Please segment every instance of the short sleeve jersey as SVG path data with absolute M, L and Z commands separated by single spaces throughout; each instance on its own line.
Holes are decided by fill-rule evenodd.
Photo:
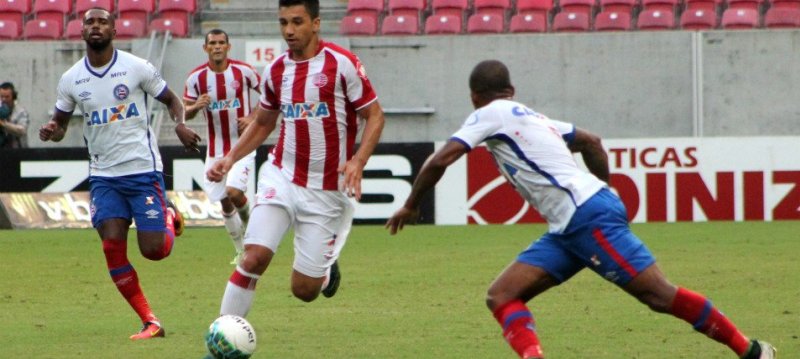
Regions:
M 167 85 L 155 67 L 145 60 L 123 51 L 115 50 L 110 64 L 101 72 L 96 72 L 90 65 L 86 57 L 74 65 L 62 75 L 58 87 L 56 110 L 66 113 L 72 113 L 77 107 L 83 112 L 83 132 L 90 156 L 90 175 L 95 176 L 112 177 L 163 170 L 156 139 L 149 122 L 149 114 L 147 110 L 147 95 L 157 97 L 167 91 Z
M 550 232 L 560 233 L 565 229 L 577 207 L 607 185 L 594 175 L 579 168 L 567 144 L 574 139 L 575 125 L 550 119 L 517 102 L 506 100 L 496 100 L 470 114 L 461 128 L 452 136 L 451 140 L 458 141 L 471 149 L 484 141 L 493 156 L 500 171 L 522 196 L 538 210 L 548 223 Z
M 249 115 L 250 111 L 251 94 L 250 89 L 257 89 L 260 83 L 260 78 L 257 72 L 248 64 L 240 61 L 229 59 L 229 66 L 221 73 L 216 73 L 206 64 L 193 69 L 186 80 L 183 98 L 195 102 L 200 95 L 207 94 L 210 98 L 210 103 L 203 112 L 208 126 L 207 134 L 208 142 L 207 157 L 222 157 L 228 153 L 239 137 L 237 119 Z
M 295 61 L 285 52 L 264 69 L 260 105 L 265 110 L 280 110 L 283 116 L 278 141 L 271 153 L 271 161 L 296 185 L 312 189 L 337 190 L 341 180 L 337 168 L 353 156 L 356 136 L 364 121 L 357 118 L 357 111 L 376 101 L 377 97 L 361 63 L 355 55 L 332 43 L 320 42 L 320 49 L 313 58 L 302 61 Z

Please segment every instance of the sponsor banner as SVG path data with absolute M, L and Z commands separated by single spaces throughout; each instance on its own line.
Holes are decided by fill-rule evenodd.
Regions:
M 37 192 L 55 194 L 49 201 L 63 201 L 63 207 L 70 203 L 68 198 L 77 194 L 71 192 L 88 191 L 88 155 L 85 148 L 41 148 L 8 150 L 0 158 L 0 163 L 5 173 L 0 178 L 0 193 L 21 192 L 25 197 Z M 365 167 L 362 183 L 362 200 L 355 203 L 355 223 L 382 223 L 402 205 L 411 188 L 411 184 L 425 160 L 434 151 L 433 143 L 401 143 L 395 144 L 379 144 Z M 181 146 L 161 147 L 162 158 L 167 189 L 185 193 L 202 190 L 205 176 L 205 157 L 185 151 Z M 420 209 L 421 223 L 435 223 L 433 195 L 429 195 L 422 203 Z M 256 169 L 258 174 L 266 160 L 270 146 L 263 145 L 256 150 Z M 248 196 L 253 199 L 257 175 L 250 177 Z M 203 201 L 208 202 L 203 195 Z
M 66 193 L 0 193 L 0 204 L 7 220 L 3 228 L 92 228 L 89 192 L 79 191 Z M 177 206 L 188 226 L 222 226 L 221 209 L 219 203 L 211 204 L 203 191 L 168 191 L 167 196 Z
M 608 153 L 611 173 L 610 185 L 623 201 L 633 222 L 744 221 L 800 220 L 800 159 L 796 155 L 800 149 L 800 137 L 731 137 L 727 138 L 679 138 L 603 140 Z M 437 194 L 437 213 L 446 212 L 449 216 L 436 224 L 491 223 L 541 223 L 542 219 L 513 189 L 499 173 L 485 147 L 478 147 L 447 172 L 439 187 L 466 187 L 465 193 L 450 192 L 446 199 Z M 576 159 L 582 164 L 579 154 Z

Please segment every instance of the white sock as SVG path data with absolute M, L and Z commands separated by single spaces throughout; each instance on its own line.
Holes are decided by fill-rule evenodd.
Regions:
M 237 212 L 238 212 L 244 227 L 246 227 L 250 217 L 250 207 L 249 202 L 247 202 L 241 207 L 236 207 Z
M 255 285 L 260 276 L 250 273 L 245 272 L 241 267 L 237 266 L 235 271 L 228 282 L 222 300 L 220 311 L 220 315 L 230 314 L 245 317 L 248 313 L 253 303 L 255 291 Z
M 234 246 L 238 253 L 239 252 L 243 251 L 243 234 L 244 228 L 242 224 L 242 220 L 237 212 L 229 213 L 223 213 L 223 218 L 224 224 L 232 240 Z

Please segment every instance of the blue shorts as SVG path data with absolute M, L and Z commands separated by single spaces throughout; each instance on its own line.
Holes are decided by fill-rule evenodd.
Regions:
M 632 280 L 639 273 L 655 263 L 655 258 L 640 239 L 631 232 L 624 206 L 617 196 L 607 189 L 602 189 L 577 209 L 563 234 L 548 233 L 533 243 L 517 257 L 517 261 L 542 268 L 560 282 L 566 281 L 586 266 L 613 283 L 623 286 Z
M 165 217 L 166 208 L 165 183 L 161 172 L 150 172 L 146 173 L 115 177 L 106 177 L 90 176 L 89 180 L 90 186 L 92 225 L 97 229 L 106 219 L 121 218 L 129 221 L 134 220 L 138 230 L 161 232 L 165 231 L 166 226 Z

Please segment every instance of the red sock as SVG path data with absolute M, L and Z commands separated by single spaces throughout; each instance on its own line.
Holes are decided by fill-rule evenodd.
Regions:
M 539 357 L 543 356 L 538 338 L 535 331 L 535 323 L 532 314 L 522 301 L 518 300 L 513 300 L 495 309 L 493 313 L 495 318 L 503 329 L 503 335 L 509 344 L 521 358 Z
M 142 322 L 157 321 L 140 287 L 138 277 L 136 271 L 127 259 L 127 244 L 126 240 L 104 239 L 102 242 L 107 264 L 111 278 L 114 282 L 118 290 L 140 317 Z
M 740 332 L 733 323 L 714 307 L 710 301 L 700 294 L 696 293 L 684 288 L 679 288 L 673 301 L 671 310 L 673 315 L 688 322 L 693 325 L 694 329 L 721 343 L 725 344 L 729 347 L 740 357 L 745 354 L 749 347 L 749 339 Z
M 165 211 L 165 236 L 164 245 L 162 248 L 162 258 L 169 256 L 173 247 L 175 235 L 174 224 L 174 214 L 170 211 Z

